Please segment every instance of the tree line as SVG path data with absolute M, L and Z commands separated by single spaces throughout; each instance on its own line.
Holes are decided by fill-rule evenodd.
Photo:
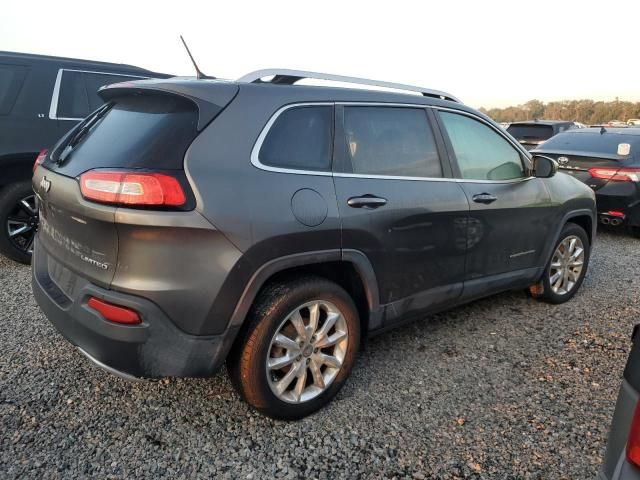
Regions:
M 531 100 L 521 105 L 503 108 L 479 109 L 497 122 L 510 122 L 535 119 L 564 120 L 581 122 L 588 125 L 605 123 L 614 120 L 626 121 L 631 118 L 640 118 L 640 102 L 619 101 L 616 97 L 615 101 L 608 102 L 588 100 L 567 100 L 544 103 L 538 99 Z

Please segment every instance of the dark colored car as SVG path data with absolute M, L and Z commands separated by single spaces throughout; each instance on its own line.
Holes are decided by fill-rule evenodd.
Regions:
M 95 363 L 127 377 L 212 376 L 225 360 L 234 386 L 251 405 L 274 418 L 298 418 L 313 412 L 335 395 L 350 373 L 362 336 L 378 333 L 407 321 L 508 289 L 532 287 L 532 293 L 554 303 L 566 302 L 577 292 L 586 272 L 596 224 L 594 193 L 568 175 L 554 175 L 558 167 L 551 158 L 533 158 L 494 122 L 445 93 L 407 86 L 306 72 L 266 70 L 232 81 L 175 79 L 112 85 L 99 92 L 107 104 L 64 137 L 46 156 L 32 177 L 42 216 L 33 258 L 33 287 L 38 303 L 57 329 Z M 298 85 L 294 82 L 308 77 L 409 90 L 422 95 Z
M 550 156 L 558 162 L 560 169 L 585 183 L 595 191 L 600 222 L 614 227 L 625 226 L 635 233 L 639 233 L 640 221 L 640 128 L 589 128 L 569 131 L 554 137 L 533 152 Z
M 70 129 L 103 103 L 96 91 L 105 84 L 152 77 L 165 78 L 169 76 L 131 66 L 75 59 L 7 52 L 0 52 L 0 253 L 20 262 L 29 263 L 31 256 L 32 244 L 38 222 L 31 182 L 34 161 L 41 151 L 50 147 Z
M 542 144 L 555 135 L 568 130 L 579 128 L 576 122 L 552 120 L 532 120 L 530 121 L 513 122 L 507 127 L 507 131 L 523 145 L 528 150 L 534 149 Z
M 640 398 L 640 325 L 635 326 L 632 337 L 632 348 L 624 371 L 622 384 L 619 392 L 608 440 L 604 461 L 598 476 L 599 480 L 640 480 L 640 406 L 638 402 Z

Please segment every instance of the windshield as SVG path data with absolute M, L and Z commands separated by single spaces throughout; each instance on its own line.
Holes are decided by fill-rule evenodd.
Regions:
M 547 140 L 553 136 L 553 127 L 546 125 L 535 125 L 513 124 L 506 129 L 513 137 L 519 140 Z
M 619 150 L 621 144 L 630 144 L 630 155 L 636 156 L 640 149 L 640 135 L 634 135 L 610 133 L 605 133 L 601 134 L 599 131 L 587 132 L 583 131 L 579 133 L 575 132 L 569 132 L 558 134 L 546 142 L 542 148 L 546 151 L 586 153 L 593 154 L 598 154 L 623 158 L 627 157 L 618 155 L 618 151 L 626 151 L 626 146 Z

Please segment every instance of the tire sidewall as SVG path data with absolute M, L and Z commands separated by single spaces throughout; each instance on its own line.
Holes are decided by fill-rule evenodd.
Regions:
M 562 230 L 560 235 L 554 246 L 550 257 L 545 268 L 542 280 L 544 289 L 544 299 L 551 303 L 558 304 L 563 303 L 571 299 L 580 289 L 586 275 L 590 261 L 591 245 L 587 235 L 583 228 L 575 224 L 568 223 Z M 580 276 L 573 289 L 566 294 L 562 295 L 553 292 L 550 282 L 550 273 L 551 263 L 556 250 L 563 240 L 572 235 L 579 237 L 582 242 L 585 249 L 583 267 Z
M 261 322 L 265 322 L 260 332 L 261 338 L 256 349 L 251 356 L 250 367 L 253 378 L 262 398 L 261 404 L 255 406 L 261 411 L 273 417 L 284 419 L 295 419 L 303 417 L 312 413 L 320 408 L 336 395 L 348 377 L 355 360 L 359 345 L 360 333 L 359 320 L 356 307 L 348 295 L 341 287 L 328 281 L 319 280 L 297 286 L 295 285 L 277 294 L 277 300 L 262 318 Z M 277 329 L 288 315 L 301 305 L 316 300 L 331 302 L 339 309 L 346 321 L 349 340 L 342 367 L 336 377 L 328 388 L 318 396 L 306 402 L 299 404 L 289 403 L 281 400 L 273 393 L 269 384 L 266 362 L 270 347 L 271 341 Z

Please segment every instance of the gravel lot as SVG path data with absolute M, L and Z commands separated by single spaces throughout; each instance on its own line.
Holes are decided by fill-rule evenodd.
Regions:
M 574 301 L 555 307 L 540 303 L 520 292 L 506 293 L 408 326 L 368 341 L 349 382 L 329 408 L 297 423 L 271 421 L 251 411 L 233 391 L 225 373 L 208 380 L 169 380 L 151 383 L 128 383 L 94 368 L 57 333 L 40 312 L 30 294 L 30 269 L 0 258 L 0 478 L 74 478 L 92 476 L 115 478 L 142 476 L 245 478 L 408 478 L 593 479 L 603 456 L 606 436 L 628 348 L 632 324 L 640 319 L 640 270 L 637 266 L 640 241 L 620 234 L 600 232 L 585 285 Z

